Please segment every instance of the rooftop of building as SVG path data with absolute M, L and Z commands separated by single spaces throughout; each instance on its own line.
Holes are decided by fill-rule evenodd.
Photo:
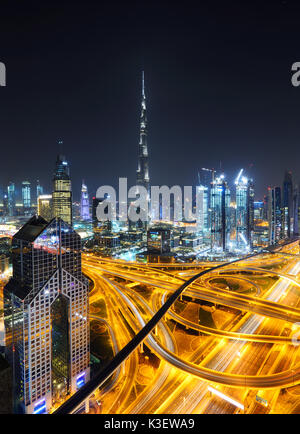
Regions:
M 14 236 L 13 238 L 16 239 L 25 241 L 32 242 L 36 239 L 47 226 L 49 223 L 43 217 L 39 216 L 33 216 Z

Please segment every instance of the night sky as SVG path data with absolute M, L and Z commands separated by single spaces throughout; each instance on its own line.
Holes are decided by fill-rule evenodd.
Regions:
M 82 177 L 86 181 L 91 195 L 103 184 L 117 185 L 118 177 L 125 176 L 134 185 L 137 163 L 141 86 L 141 70 L 145 70 L 148 117 L 148 136 L 150 175 L 152 185 L 196 185 L 199 167 L 223 168 L 231 182 L 242 166 L 254 178 L 258 200 L 268 185 L 281 185 L 285 168 L 290 169 L 296 181 L 300 181 L 299 165 L 300 149 L 300 87 L 291 86 L 291 64 L 300 60 L 299 27 L 300 5 L 289 1 L 197 1 L 89 1 L 1 1 L 0 15 L 0 60 L 7 65 L 7 87 L 0 87 L 0 138 L 1 148 L 0 185 L 1 191 L 11 179 L 19 185 L 24 178 L 34 182 L 39 179 L 47 192 L 51 192 L 51 182 L 60 138 L 64 141 L 62 152 L 70 163 L 74 197 L 78 200 Z

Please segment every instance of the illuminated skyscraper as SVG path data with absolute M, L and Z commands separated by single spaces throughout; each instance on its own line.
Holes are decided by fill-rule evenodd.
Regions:
M 12 182 L 10 182 L 8 186 L 8 212 L 9 216 L 14 216 L 15 214 L 16 203 L 15 190 L 15 184 Z
M 144 70 L 142 76 L 142 97 L 141 106 L 140 129 L 140 135 L 139 146 L 138 159 L 137 180 L 137 184 L 145 187 L 149 193 L 150 182 L 149 175 L 148 156 L 147 135 L 147 124 L 146 105 L 146 101 L 144 79 Z
M 80 211 L 81 219 L 85 221 L 90 219 L 89 199 L 88 190 L 86 185 L 82 182 L 81 196 Z
M 72 225 L 72 196 L 71 183 L 69 171 L 69 166 L 64 155 L 58 155 L 56 163 L 56 167 L 53 179 L 53 191 L 52 195 L 53 201 L 53 217 L 59 217 L 67 223 Z
M 3 199 L 3 214 L 4 216 L 8 216 L 8 195 L 5 193 L 4 192 Z
M 222 175 L 215 179 L 211 184 L 210 198 L 211 218 L 211 246 L 212 250 L 221 250 L 226 251 L 230 234 L 230 190 L 225 180 L 224 179 L 224 175 Z
M 22 200 L 24 211 L 24 212 L 28 211 L 31 207 L 31 189 L 30 182 L 28 181 L 23 181 L 22 184 Z
M 39 180 L 37 180 L 36 191 L 36 198 L 38 199 L 39 196 L 43 195 L 43 188 L 40 184 Z
M 12 242 L 13 275 L 4 290 L 4 310 L 6 337 L 6 356 L 13 368 L 15 413 L 43 413 L 49 411 L 53 401 L 77 390 L 89 379 L 89 322 L 88 317 L 89 307 L 88 283 L 81 272 L 81 238 L 70 226 L 57 217 L 48 223 L 42 217 L 33 216 L 14 236 Z
M 293 219 L 294 217 L 293 226 L 293 235 L 295 236 L 299 236 L 299 184 L 297 184 L 294 186 L 293 197 Z
M 140 135 L 138 151 L 138 162 L 137 175 L 136 182 L 137 186 L 142 186 L 147 190 L 148 196 L 148 215 L 150 220 L 151 209 L 149 209 L 150 201 L 150 185 L 149 172 L 148 157 L 147 134 L 147 125 L 146 102 L 145 90 L 144 77 L 144 70 L 142 76 L 142 98 L 141 105 L 140 128 Z M 132 225 L 132 222 L 129 222 L 129 226 L 134 226 L 141 229 L 146 230 L 147 228 L 148 222 L 142 222 L 140 220 Z
M 289 238 L 293 236 L 293 224 L 294 220 L 293 209 L 293 189 L 292 176 L 291 172 L 286 171 L 284 178 L 282 194 L 282 238 L 285 239 Z
M 272 187 L 274 188 L 268 187 L 268 204 L 269 208 L 268 212 L 269 222 L 269 244 L 276 244 L 280 240 L 282 233 L 282 221 L 281 198 L 281 191 L 280 187 Z
M 52 201 L 52 195 L 41 195 L 38 197 L 37 210 L 37 214 L 45 219 L 45 220 L 49 221 L 53 218 Z
M 209 192 L 207 187 L 202 185 L 198 186 L 197 185 L 196 191 L 199 209 L 199 213 L 197 221 L 199 231 L 201 231 L 203 236 L 207 235 L 209 231 L 209 218 L 208 214 L 209 210 Z
M 252 238 L 254 227 L 254 190 L 252 180 L 248 180 L 245 176 L 242 176 L 243 170 L 242 168 L 238 176 L 235 181 L 236 189 L 236 245 L 238 249 L 245 249 L 252 248 Z

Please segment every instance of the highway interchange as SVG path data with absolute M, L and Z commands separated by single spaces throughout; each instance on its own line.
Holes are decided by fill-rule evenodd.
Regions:
M 282 247 L 278 252 L 262 254 L 209 272 L 188 286 L 141 345 L 122 363 L 105 384 L 95 390 L 90 399 L 90 412 L 113 414 L 132 413 L 164 414 L 220 413 L 269 413 L 294 412 L 300 402 L 300 363 L 297 336 L 300 332 L 300 297 L 300 269 L 299 242 Z M 91 313 L 93 304 L 100 300 L 105 304 L 105 313 L 91 315 L 91 319 L 105 322 L 109 331 L 109 341 L 116 355 L 149 321 L 180 285 L 201 271 L 218 264 L 205 263 L 189 264 L 144 264 L 104 258 L 90 254 L 83 254 L 83 272 L 94 282 L 90 295 Z

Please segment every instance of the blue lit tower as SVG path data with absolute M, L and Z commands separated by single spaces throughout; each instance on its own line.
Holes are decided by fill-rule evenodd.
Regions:
M 207 187 L 203 185 L 199 185 L 201 186 L 197 186 L 196 191 L 197 198 L 196 199 L 198 202 L 199 210 L 199 214 L 197 217 L 198 230 L 201 231 L 203 236 L 208 236 L 209 232 L 209 191 Z
M 28 181 L 23 181 L 22 184 L 22 199 L 24 211 L 25 211 L 31 208 L 31 189 L 30 182 Z
M 14 411 L 18 413 L 44 413 L 49 411 L 56 400 L 63 399 L 69 394 L 77 391 L 89 378 L 89 301 L 88 280 L 82 275 L 81 264 L 81 238 L 72 228 L 58 217 L 48 222 L 40 216 L 34 216 L 13 236 L 12 244 L 13 276 L 4 288 L 4 318 L 6 338 L 6 356 L 13 369 L 14 389 Z
M 252 239 L 254 227 L 254 189 L 252 180 L 242 176 L 243 170 L 242 168 L 235 181 L 236 191 L 236 247 L 243 250 L 252 248 Z
M 219 251 L 217 250 L 225 251 L 229 240 L 230 232 L 230 190 L 225 180 L 224 179 L 224 175 L 220 175 L 222 176 L 215 178 L 211 184 L 210 195 L 211 219 L 211 246 L 212 250 Z
M 82 185 L 81 192 L 81 196 L 80 211 L 81 219 L 85 221 L 90 219 L 89 199 L 88 190 L 83 180 Z
M 8 191 L 8 214 L 10 217 L 15 215 L 16 200 L 15 189 L 15 184 L 12 182 L 10 182 L 7 189 Z

